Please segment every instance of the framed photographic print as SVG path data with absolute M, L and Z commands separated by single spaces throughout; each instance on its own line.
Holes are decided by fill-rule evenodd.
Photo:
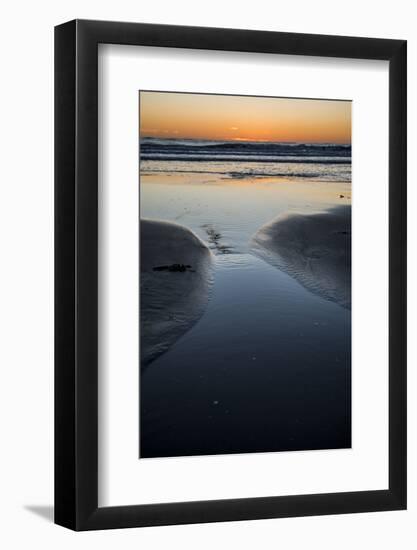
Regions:
M 60 25 L 55 30 L 56 285 L 55 522 L 75 530 L 83 530 L 393 510 L 406 508 L 406 41 L 77 20 Z

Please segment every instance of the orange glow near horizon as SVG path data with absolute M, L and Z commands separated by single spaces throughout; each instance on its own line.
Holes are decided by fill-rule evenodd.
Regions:
M 344 101 L 277 98 L 160 92 L 140 92 L 140 137 L 254 141 L 268 141 L 322 143 L 338 143 L 349 144 L 351 140 L 351 101 Z

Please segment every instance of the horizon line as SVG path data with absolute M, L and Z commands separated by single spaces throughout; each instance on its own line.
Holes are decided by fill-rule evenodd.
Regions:
M 192 137 L 187 137 L 160 135 L 140 135 L 139 139 L 152 139 L 175 140 L 179 141 L 182 140 L 216 142 L 236 142 L 259 143 L 295 144 L 314 145 L 342 145 L 351 146 L 351 141 L 348 142 L 344 141 L 310 141 L 304 140 L 298 141 L 274 140 L 247 138 L 214 138 Z

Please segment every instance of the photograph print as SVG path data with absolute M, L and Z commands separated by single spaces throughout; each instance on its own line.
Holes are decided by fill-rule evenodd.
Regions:
M 140 280 L 140 340 L 139 459 L 224 454 L 344 449 L 351 447 L 351 102 L 347 100 L 288 98 L 149 91 L 139 91 Z

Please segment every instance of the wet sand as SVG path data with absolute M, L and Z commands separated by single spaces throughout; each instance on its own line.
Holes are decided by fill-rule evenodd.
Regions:
M 177 224 L 154 220 L 142 219 L 140 225 L 140 250 L 141 322 L 141 365 L 144 367 L 165 351 L 185 333 L 203 314 L 208 300 L 211 283 L 211 272 L 212 254 L 205 244 L 190 230 Z
M 280 269 L 288 273 L 309 290 L 328 300 L 333 301 L 346 308 L 351 308 L 351 207 L 345 205 L 332 208 L 326 212 L 310 214 L 289 213 L 281 215 L 258 230 L 252 239 L 252 249 L 254 253 Z

